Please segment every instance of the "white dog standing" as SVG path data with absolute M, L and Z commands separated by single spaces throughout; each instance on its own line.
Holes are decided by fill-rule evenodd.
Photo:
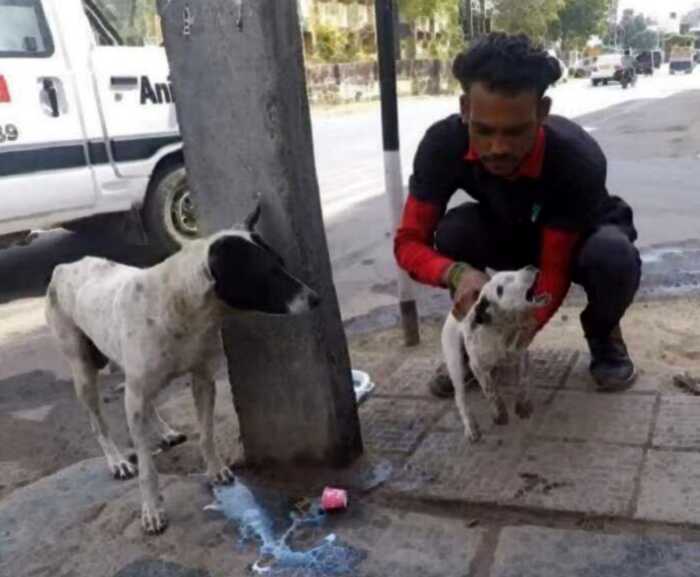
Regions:
M 229 483 L 234 481 L 233 473 L 222 461 L 214 446 L 213 417 L 215 398 L 214 373 L 223 354 L 220 332 L 222 322 L 227 315 L 250 311 L 273 314 L 292 314 L 307 311 L 318 304 L 320 298 L 314 292 L 287 272 L 281 258 L 270 249 L 253 230 L 260 213 L 259 206 L 247 220 L 245 229 L 227 231 L 189 244 L 178 253 L 156 266 L 148 269 L 133 268 L 103 259 L 88 257 L 76 263 L 56 267 L 48 289 L 46 315 L 59 346 L 70 363 L 77 395 L 86 408 L 112 474 L 121 479 L 133 477 L 137 470 L 121 453 L 111 438 L 101 413 L 97 382 L 98 371 L 112 360 L 125 372 L 125 405 L 129 428 L 137 452 L 142 505 L 142 526 L 147 533 L 160 533 L 167 527 L 167 519 L 161 504 L 157 473 L 147 439 L 148 426 L 153 426 L 160 437 L 162 445 L 171 446 L 185 440 L 184 436 L 170 428 L 157 413 L 154 404 L 157 393 L 175 377 L 192 374 L 192 389 L 200 431 L 200 445 L 209 478 L 214 482 Z
M 464 425 L 466 438 L 472 442 L 478 441 L 481 435 L 479 426 L 467 403 L 464 384 L 465 368 L 464 349 L 467 354 L 469 365 L 491 407 L 493 419 L 496 424 L 508 424 L 508 411 L 498 389 L 494 373 L 498 367 L 508 365 L 515 367 L 517 381 L 521 387 L 516 400 L 515 411 L 520 418 L 528 418 L 532 412 L 529 387 L 527 346 L 533 333 L 536 309 L 547 305 L 550 299 L 547 295 L 534 296 L 534 286 L 538 272 L 535 267 L 527 267 L 519 271 L 498 273 L 484 286 L 475 305 L 464 318 L 458 319 L 454 309 L 449 315 L 442 330 L 442 348 L 449 375 L 454 386 L 456 403 Z

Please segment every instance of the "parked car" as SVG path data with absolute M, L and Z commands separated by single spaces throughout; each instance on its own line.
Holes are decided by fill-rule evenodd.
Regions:
M 29 241 L 33 230 L 59 227 L 82 229 L 118 224 L 123 231 L 125 222 L 141 221 L 152 247 L 160 254 L 167 255 L 198 235 L 197 221 L 187 181 L 168 63 L 164 47 L 128 44 L 119 33 L 119 26 L 104 0 L 13 0 L 0 2 L 0 195 L 4 199 L 0 226 L 0 247 Z
M 571 75 L 576 78 L 589 78 L 591 75 L 592 69 L 595 65 L 596 57 L 588 57 L 582 59 L 578 61 L 571 67 L 570 72 Z
M 610 82 L 615 81 L 619 82 L 622 77 L 622 73 L 624 69 L 622 54 L 606 54 L 598 57 L 594 67 L 591 69 L 591 81 L 593 86 L 597 86 L 600 84 L 606 85 Z

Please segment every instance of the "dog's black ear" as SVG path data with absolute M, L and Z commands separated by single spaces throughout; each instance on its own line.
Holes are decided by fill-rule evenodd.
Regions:
M 254 231 L 260 217 L 262 208 L 259 196 L 256 200 L 256 204 L 254 210 L 246 218 L 244 222 L 245 229 L 250 232 Z
M 492 317 L 490 313 L 491 302 L 484 296 L 478 300 L 475 306 L 475 314 L 473 320 L 473 325 L 489 325 L 492 321 Z

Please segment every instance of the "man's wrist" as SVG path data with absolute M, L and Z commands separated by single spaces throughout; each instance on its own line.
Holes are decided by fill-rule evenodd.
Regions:
M 456 262 L 447 270 L 446 279 L 446 285 L 452 295 L 454 294 L 461 281 L 464 274 L 472 269 L 471 265 L 461 262 Z

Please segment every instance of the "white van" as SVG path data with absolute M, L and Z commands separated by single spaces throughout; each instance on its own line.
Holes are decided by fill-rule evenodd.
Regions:
M 75 229 L 122 224 L 136 217 L 156 251 L 166 255 L 197 234 L 196 216 L 187 185 L 173 92 L 154 4 L 140 0 L 0 0 L 0 199 L 0 247 L 28 240 L 30 231 L 64 226 Z

